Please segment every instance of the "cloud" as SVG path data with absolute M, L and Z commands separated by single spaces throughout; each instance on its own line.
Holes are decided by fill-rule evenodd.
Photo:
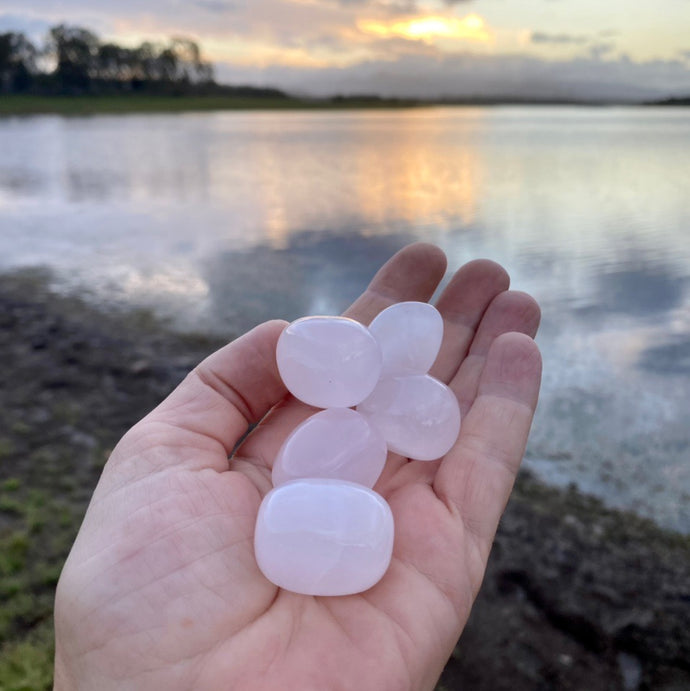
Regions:
M 192 4 L 206 11 L 218 14 L 227 14 L 225 13 L 236 11 L 238 7 L 235 2 L 229 2 L 226 0 L 195 0 Z
M 530 42 L 534 44 L 553 46 L 587 46 L 587 53 L 592 60 L 600 60 L 614 51 L 616 47 L 616 42 L 612 39 L 617 36 L 617 32 L 607 29 L 598 32 L 592 36 L 581 34 L 560 33 L 556 34 L 536 31 L 532 32 L 530 36 Z
M 365 9 L 372 12 L 386 16 L 394 16 L 408 14 L 414 14 L 420 11 L 420 3 L 416 0 L 319 0 L 320 4 L 335 6 L 348 10 L 354 9 L 358 10 Z
M 89 27 L 104 38 L 132 43 L 183 34 L 198 40 L 206 58 L 216 62 L 216 73 L 223 82 L 266 84 L 317 95 L 366 92 L 415 97 L 464 96 L 497 97 L 509 95 L 537 98 L 645 99 L 690 91 L 690 51 L 685 43 L 662 43 L 664 32 L 650 33 L 648 45 L 637 48 L 628 34 L 620 33 L 605 12 L 599 23 L 595 16 L 565 24 L 550 23 L 551 31 L 523 29 L 542 25 L 543 0 L 524 3 L 519 11 L 506 5 L 503 25 L 496 10 L 486 31 L 490 40 L 468 42 L 462 18 L 492 5 L 465 0 L 190 0 L 119 0 L 118 4 L 103 0 L 2 0 L 0 29 L 26 31 L 37 43 L 51 26 L 63 21 Z M 667 60 L 636 61 L 620 55 L 622 49 L 649 56 L 653 45 L 661 46 L 655 54 L 668 56 Z M 357 27 L 363 21 L 374 22 L 388 31 L 368 34 Z M 436 17 L 442 19 L 434 25 L 421 22 Z M 483 30 L 478 22 L 474 29 L 478 37 Z
M 535 31 L 531 33 L 530 40 L 532 43 L 543 44 L 584 44 L 589 41 L 589 37 L 582 35 L 568 34 L 564 33 L 558 34 L 553 34 Z
M 690 91 L 690 71 L 679 61 L 635 62 L 624 56 L 614 60 L 601 61 L 589 57 L 555 61 L 520 55 L 483 55 L 470 52 L 446 55 L 436 52 L 432 54 L 409 54 L 392 61 L 372 60 L 341 68 L 306 69 L 272 66 L 263 69 L 239 68 L 229 65 L 218 65 L 217 74 L 228 81 L 277 86 L 294 92 L 317 96 L 329 96 L 335 93 L 354 94 L 368 93 L 394 97 L 429 98 L 489 98 L 516 97 L 526 99 L 587 99 L 595 101 L 619 100 L 642 101 Z
M 456 17 L 445 17 L 437 15 L 429 15 L 391 22 L 385 22 L 366 20 L 357 22 L 358 27 L 363 33 L 386 38 L 391 37 L 400 37 L 410 40 L 420 40 L 432 43 L 434 39 L 464 40 L 485 42 L 489 40 L 489 33 L 482 18 L 475 14 L 471 14 L 461 19 Z
M 615 43 L 611 42 L 597 42 L 589 46 L 589 54 L 592 59 L 599 60 L 605 56 L 611 53 L 615 48 Z

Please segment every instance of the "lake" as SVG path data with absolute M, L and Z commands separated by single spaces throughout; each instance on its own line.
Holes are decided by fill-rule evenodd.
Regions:
M 0 119 L 0 268 L 45 265 L 53 269 L 59 289 L 77 289 L 99 302 L 150 306 L 179 326 L 236 335 L 264 319 L 338 312 L 363 288 L 379 264 L 404 244 L 421 238 L 445 249 L 451 268 L 480 255 L 502 262 L 512 275 L 513 287 L 532 293 L 542 304 L 543 320 L 539 338 L 545 365 L 542 395 L 525 464 L 550 483 L 576 485 L 615 506 L 629 508 L 668 527 L 690 531 L 690 109 L 504 107 L 328 112 L 261 112 L 75 117 L 43 116 Z

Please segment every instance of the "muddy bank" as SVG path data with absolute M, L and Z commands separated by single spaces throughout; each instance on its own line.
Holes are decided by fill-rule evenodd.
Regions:
M 440 682 L 443 689 L 469 688 L 476 690 L 530 689 L 579 690 L 690 689 L 690 542 L 688 538 L 665 532 L 644 519 L 605 509 L 600 503 L 573 490 L 564 492 L 546 488 L 525 475 L 521 476 L 498 531 L 484 584 L 468 625 Z
M 174 334 L 147 312 L 100 312 L 76 298 L 58 297 L 49 290 L 49 277 L 38 270 L 0 276 L 0 528 L 0 685 L 4 688 L 49 688 L 52 594 L 61 567 L 108 452 L 124 431 L 163 398 L 197 361 L 221 344 L 216 338 Z M 549 490 L 523 474 L 500 527 L 484 585 L 468 625 L 440 681 L 438 689 L 531 689 L 689 689 L 690 679 L 690 541 L 633 516 L 607 510 L 597 502 L 574 491 Z

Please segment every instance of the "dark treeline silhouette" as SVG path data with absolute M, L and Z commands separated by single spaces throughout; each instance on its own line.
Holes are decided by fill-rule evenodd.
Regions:
M 50 29 L 43 46 L 35 46 L 23 33 L 11 32 L 0 34 L 0 93 L 23 93 L 43 95 L 103 95 L 123 93 L 147 93 L 167 95 L 198 94 L 224 94 L 240 96 L 286 97 L 284 93 L 275 89 L 221 86 L 214 82 L 213 65 L 203 60 L 198 45 L 187 38 L 173 38 L 166 44 L 143 43 L 132 48 L 102 41 L 89 29 L 61 24 Z

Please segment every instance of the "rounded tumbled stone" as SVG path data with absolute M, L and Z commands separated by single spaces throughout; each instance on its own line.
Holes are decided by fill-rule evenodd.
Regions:
M 358 404 L 372 392 L 380 376 L 382 363 L 381 349 L 371 332 L 356 320 L 340 317 L 324 317 L 318 316 L 298 319 L 287 326 L 279 337 L 276 356 L 280 375 L 289 391 L 298 399 L 312 406 L 323 408 L 339 407 L 346 408 Z
M 428 303 L 408 301 L 394 304 L 381 312 L 372 322 L 369 328 L 381 347 L 383 359 L 382 376 L 418 374 L 426 374 L 433 364 L 439 352 L 443 336 L 443 320 L 437 309 Z
M 428 374 L 383 378 L 369 397 L 356 407 L 382 434 L 390 450 L 412 459 L 425 461 L 440 458 L 448 452 L 457 439 L 460 427 L 460 411 L 456 397 L 446 385 Z
M 273 486 L 301 478 L 325 478 L 338 479 L 373 487 L 385 464 L 387 453 L 387 446 L 380 432 L 373 427 L 363 415 L 349 408 L 331 408 L 312 415 L 294 429 L 283 444 L 275 459 L 272 472 Z
M 349 595 L 367 590 L 380 580 L 389 566 L 393 548 L 394 528 L 392 513 L 384 499 L 372 490 L 357 484 L 329 479 L 304 479 L 285 484 L 271 490 L 262 501 L 257 519 L 254 542 L 257 564 L 266 578 L 279 587 L 301 594 L 326 596 Z

